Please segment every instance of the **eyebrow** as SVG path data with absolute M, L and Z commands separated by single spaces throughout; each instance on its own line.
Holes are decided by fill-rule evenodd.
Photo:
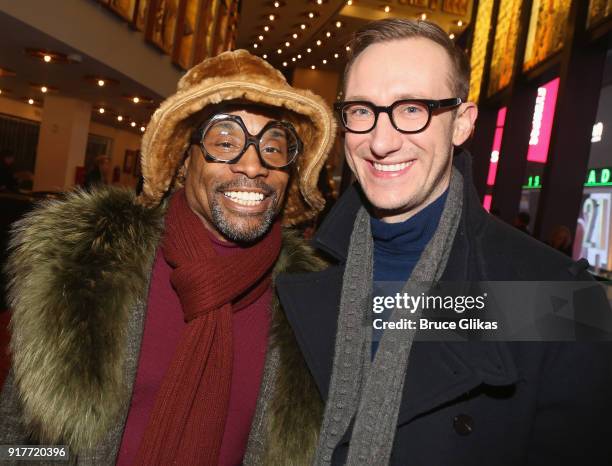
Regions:
M 394 101 L 405 100 L 418 100 L 428 99 L 432 98 L 421 95 L 416 94 L 412 94 L 406 93 L 408 94 L 402 94 L 394 97 Z M 370 98 L 362 95 L 355 95 L 345 100 L 348 101 L 364 101 L 371 102 Z

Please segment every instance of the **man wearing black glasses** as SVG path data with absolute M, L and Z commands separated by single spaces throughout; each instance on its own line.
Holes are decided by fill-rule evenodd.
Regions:
M 478 332 L 421 333 L 421 320 L 440 326 L 458 323 L 440 310 L 413 305 L 402 297 L 424 298 L 430 292 L 444 295 L 444 283 L 544 280 L 566 282 L 590 279 L 586 268 L 491 217 L 482 207 L 472 184 L 470 156 L 458 147 L 470 137 L 477 117 L 476 105 L 467 101 L 470 69 L 466 58 L 442 29 L 429 22 L 394 19 L 372 22 L 357 32 L 350 46 L 352 55 L 344 72 L 344 101 L 336 103 L 336 112 L 344 131 L 345 157 L 357 181 L 339 200 L 314 238 L 314 245 L 330 257 L 334 265 L 324 271 L 297 276 L 280 276 L 277 281 L 280 298 L 325 403 L 314 465 L 509 465 L 612 464 L 609 442 L 594 440 L 603 434 L 611 439 L 612 399 L 612 351 L 600 344 L 502 341 L 507 334 L 485 333 L 488 326 L 479 322 Z M 510 294 L 518 301 L 522 289 L 517 285 Z M 480 335 L 495 342 L 469 341 Z M 464 300 L 487 297 L 464 293 Z M 448 313 L 459 314 L 464 308 L 454 307 Z M 463 327 L 478 325 L 468 318 Z M 433 336 L 429 341 L 421 341 L 421 335 Z M 525 312 L 516 306 L 510 313 Z M 530 328 L 528 319 L 519 323 Z M 481 317 L 467 312 L 464 317 Z
M 297 236 L 283 231 L 282 227 L 308 220 L 322 209 L 324 202 L 317 188 L 318 176 L 333 142 L 336 127 L 332 112 L 318 95 L 289 86 L 282 74 L 260 58 L 238 49 L 206 60 L 189 71 L 179 82 L 179 91 L 161 104 L 148 124 L 142 143 L 143 191 L 137 198 L 132 191 L 106 187 L 87 192 L 77 191 L 37 209 L 15 227 L 9 267 L 12 316 L 12 371 L 0 395 L 0 445 L 56 445 L 57 456 L 77 464 L 237 466 L 241 464 L 306 464 L 315 447 L 319 421 L 305 421 L 301 413 L 306 399 L 321 403 L 271 285 L 279 271 L 314 271 L 324 266 Z

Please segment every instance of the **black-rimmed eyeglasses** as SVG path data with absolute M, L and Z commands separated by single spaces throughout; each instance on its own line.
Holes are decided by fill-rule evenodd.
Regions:
M 249 133 L 242 119 L 238 115 L 224 114 L 217 114 L 210 118 L 192 135 L 191 142 L 199 146 L 207 161 L 232 164 L 237 163 L 247 150 L 250 145 L 254 145 L 260 161 L 263 166 L 273 169 L 284 168 L 291 164 L 302 150 L 302 143 L 293 127 L 289 122 L 281 121 L 269 121 L 256 136 Z
M 348 131 L 354 133 L 368 133 L 375 127 L 380 113 L 387 113 L 394 128 L 401 133 L 417 133 L 425 130 L 430 123 L 433 111 L 437 110 L 455 108 L 462 103 L 462 98 L 450 98 L 441 100 L 413 99 L 399 100 L 388 106 L 377 106 L 367 101 L 349 101 L 339 102 L 334 105 L 335 110 L 339 113 L 342 126 Z

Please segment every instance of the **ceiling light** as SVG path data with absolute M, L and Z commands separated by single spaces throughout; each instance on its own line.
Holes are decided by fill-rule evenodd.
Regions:
M 288 41 L 286 41 L 285 44 L 286 47 L 288 47 L 292 44 Z
M 424 21 L 427 19 L 427 15 L 426 13 L 422 13 L 420 16 L 420 19 Z
M 331 32 L 328 31 L 326 34 L 326 38 L 327 36 L 328 38 L 331 37 Z
M 269 18 L 270 21 L 274 21 L 275 20 L 275 16 L 274 14 L 270 14 L 268 18 Z
M 31 98 L 29 99 L 28 100 L 28 104 L 32 105 L 34 104 L 34 100 Z
M 117 119 L 119 122 L 123 121 L 123 118 L 120 114 L 119 116 L 118 114 Z
M 105 81 L 103 79 L 99 79 L 97 82 L 98 86 L 103 87 L 105 85 Z
M 98 108 L 100 109 L 98 110 L 100 114 L 104 114 L 105 113 L 105 109 L 101 107 L 102 108 Z
M 303 58 L 302 57 L 301 54 L 298 54 L 297 57 L 299 59 Z
M 462 20 L 458 20 L 457 22 L 457 26 L 461 27 L 462 25 L 463 27 L 463 22 Z
M 322 62 L 323 64 L 327 64 L 327 60 L 325 59 L 323 59 Z
M 298 37 L 298 35 L 299 34 L 295 33 L 291 36 L 295 39 L 299 38 Z
M 263 59 L 267 59 L 267 54 L 263 54 L 262 57 Z
M 338 58 L 340 56 L 338 55 L 340 54 L 336 53 L 334 54 L 334 58 Z
M 281 64 L 285 67 L 287 66 L 287 62 L 285 61 Z
M 264 25 L 264 31 L 267 32 L 270 30 L 270 27 L 266 25 L 265 27 Z
M 146 128 L 143 126 L 141 126 L 140 129 L 141 132 L 144 132 Z
M 339 28 L 342 26 L 342 22 L 341 21 L 337 21 L 335 24 L 336 27 Z
M 50 55 L 44 55 L 43 60 L 47 63 L 51 62 L 52 58 Z
M 451 40 L 455 38 L 455 34 L 453 33 L 452 32 L 449 36 L 449 37 Z
M 317 40 L 316 43 L 317 46 L 319 46 L 323 43 L 322 42 L 321 40 Z
M 311 48 L 307 48 L 307 53 L 311 53 L 312 51 L 312 49 Z
M 130 122 L 131 127 L 135 127 L 136 125 L 136 123 L 132 121 L 131 124 Z
M 282 49 L 278 48 L 280 49 L 277 49 L 277 53 L 280 54 L 282 54 Z
M 307 26 L 305 25 L 307 24 L 301 24 L 300 27 L 302 30 L 305 30 Z
M 317 68 L 316 67 L 315 65 L 311 65 L 311 69 L 313 70 Z
M 137 102 L 138 104 L 140 100 L 139 97 L 135 97 L 131 100 L 133 100 L 133 102 L 137 104 Z
M 262 41 L 264 40 L 264 36 L 263 35 L 259 35 L 258 38 L 261 42 Z
M 45 93 L 49 90 L 48 89 L 46 86 L 42 86 L 41 88 L 41 92 L 44 93 Z
M 273 5 L 274 5 L 275 8 L 279 8 L 280 7 L 280 3 L 277 1 L 275 1 Z

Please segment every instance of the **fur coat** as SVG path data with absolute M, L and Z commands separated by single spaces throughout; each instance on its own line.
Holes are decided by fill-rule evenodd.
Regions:
M 69 446 L 72 458 L 79 464 L 114 464 L 122 438 L 135 377 L 146 312 L 146 302 L 153 259 L 163 230 L 165 207 L 151 209 L 136 205 L 134 195 L 129 191 L 107 188 L 92 193 L 76 192 L 59 201 L 46 202 L 15 225 L 11 245 L 11 254 L 7 267 L 12 315 L 12 368 L 0 398 L 0 444 L 61 444 Z M 275 296 L 271 305 L 272 321 L 263 379 L 244 464 L 287 465 L 307 465 L 315 447 L 322 414 L 321 398 L 299 350 L 278 301 Z M 324 265 L 297 236 L 285 231 L 282 250 L 274 269 L 274 277 L 281 272 L 309 272 L 323 269 Z

